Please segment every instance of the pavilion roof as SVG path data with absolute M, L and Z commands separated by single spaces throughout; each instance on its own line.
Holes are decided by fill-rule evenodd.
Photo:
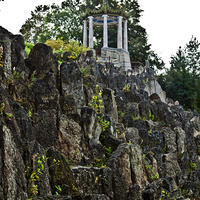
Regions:
M 83 19 L 87 19 L 89 16 L 98 17 L 99 17 L 106 14 L 106 15 L 111 16 L 112 16 L 116 17 L 121 16 L 125 19 L 128 19 L 130 15 L 125 12 L 125 8 L 118 9 L 114 9 L 110 8 L 106 2 L 107 1 L 104 1 L 104 5 L 98 10 L 92 10 L 88 8 L 87 7 L 86 11 L 84 15 L 82 15 Z

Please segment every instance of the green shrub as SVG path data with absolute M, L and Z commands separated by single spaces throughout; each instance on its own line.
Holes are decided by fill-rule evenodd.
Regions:
M 29 55 L 31 50 L 34 46 L 34 44 L 29 43 L 25 42 L 25 51 L 28 57 L 28 55 Z
M 126 84 L 123 88 L 124 93 L 126 93 L 130 92 L 130 85 L 128 84 Z
M 88 50 L 90 49 L 83 46 L 83 45 L 76 41 L 70 41 L 68 42 L 61 39 L 63 38 L 59 38 L 56 40 L 47 40 L 45 44 L 49 46 L 53 49 L 54 52 L 62 52 L 60 53 L 67 52 L 73 52 L 74 54 L 74 56 L 78 56 L 81 52 L 84 53 Z

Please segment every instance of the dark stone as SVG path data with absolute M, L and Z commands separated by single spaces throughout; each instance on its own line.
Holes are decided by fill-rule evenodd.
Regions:
M 52 109 L 59 110 L 60 108 L 59 102 L 60 98 L 60 95 L 57 89 L 56 80 L 55 76 L 52 72 L 48 72 L 43 78 L 44 79 L 39 79 L 35 81 L 33 86 L 33 90 L 35 97 L 36 110 L 41 110 L 43 109 L 48 110 Z
M 73 191 L 73 175 L 68 163 L 67 163 L 65 159 L 54 147 L 49 147 L 46 153 L 47 158 L 48 156 L 48 161 L 47 161 L 49 168 L 49 172 L 51 176 L 50 179 L 50 183 L 52 192 L 54 195 L 56 190 L 55 186 L 57 186 L 59 185 L 62 189 L 63 187 L 65 192 L 69 191 L 67 195 L 72 195 Z
M 86 57 L 92 58 L 94 55 L 94 54 L 93 50 L 88 50 L 86 53 Z
M 147 189 L 143 191 L 142 194 L 143 200 L 154 200 L 154 190 L 152 189 Z
M 141 189 L 136 183 L 130 190 L 128 194 L 127 200 L 143 200 L 141 194 Z
M 34 129 L 32 125 L 31 121 L 26 112 L 24 109 L 22 109 L 21 105 L 19 103 L 15 103 L 13 106 L 13 107 L 15 114 L 15 118 L 20 129 L 21 134 L 22 138 L 27 139 L 25 140 L 31 141 L 35 139 L 35 134 Z
M 58 62 L 56 59 L 55 55 L 54 55 L 52 50 L 51 47 L 41 43 L 38 43 L 32 48 L 28 58 L 25 61 L 26 65 L 30 70 L 30 77 L 33 72 L 34 72 L 36 78 L 41 79 L 49 72 L 53 72 L 53 73 L 56 77 L 58 73 Z
M 160 98 L 157 93 L 152 93 L 154 94 L 150 95 L 150 99 L 151 101 L 160 100 Z
M 65 114 L 69 116 L 78 115 L 80 115 L 80 107 L 85 105 L 85 100 L 83 88 L 83 83 L 81 71 L 79 66 L 75 62 L 69 63 L 71 64 L 63 63 L 60 67 L 61 72 L 60 70 L 61 87 L 61 91 L 62 99 L 61 106 Z
M 14 66 L 17 72 L 21 72 L 23 71 L 26 73 L 24 74 L 25 76 L 30 73 L 29 72 L 25 65 L 24 59 L 26 56 L 25 49 L 24 38 L 20 35 L 14 35 L 2 27 L 0 25 L 0 37 L 1 43 L 3 46 L 4 53 L 3 54 L 3 64 L 6 75 L 8 77 L 12 74 Z
M 134 92 L 134 93 L 130 91 L 131 92 L 127 92 L 126 95 L 126 97 L 128 102 L 134 102 L 139 103 L 144 99 L 143 95 L 137 92 Z
M 131 142 L 133 144 L 139 144 L 139 133 L 138 129 L 134 128 L 130 127 L 132 128 L 127 128 L 125 131 L 125 137 L 127 142 Z
M 23 157 L 24 155 L 24 162 L 25 162 L 27 167 L 26 176 L 28 181 L 28 185 L 29 197 L 30 197 L 32 186 L 31 175 L 34 173 L 36 173 L 38 168 L 40 168 L 41 170 L 41 174 L 40 172 L 38 183 L 37 181 L 38 187 L 38 193 L 42 196 L 51 195 L 51 188 L 49 180 L 49 168 L 47 164 L 47 157 L 46 157 L 44 148 L 36 141 L 32 141 L 25 144 L 28 146 L 23 145 L 23 147 L 25 151 Z M 38 165 L 38 159 L 42 161 L 43 167 L 43 169 L 42 170 Z
M 112 170 L 106 167 L 106 168 L 101 169 L 95 168 L 83 167 L 79 166 L 81 167 L 74 167 L 72 168 L 75 184 L 75 185 L 83 196 L 88 196 L 89 200 L 94 194 L 94 196 L 98 195 L 104 197 L 108 196 L 107 197 L 106 199 L 113 199 L 112 182 Z
M 164 140 L 163 135 L 163 133 L 157 130 L 153 131 L 150 137 L 151 141 L 153 142 L 156 147 L 157 145 L 162 147 L 163 145 Z
M 58 136 L 57 117 L 57 113 L 55 109 L 51 109 L 47 110 L 39 110 L 38 112 L 34 113 L 33 114 L 33 125 L 35 130 L 36 140 L 42 145 L 46 148 L 52 146 L 58 147 Z
M 104 147 L 105 146 L 107 148 L 111 147 L 112 151 L 115 151 L 122 142 L 118 139 L 110 134 L 106 132 L 103 132 L 100 137 L 100 141 Z
M 143 101 L 139 104 L 140 116 L 145 119 L 149 119 L 150 118 L 151 106 L 149 102 L 145 100 Z
M 142 152 L 141 148 L 137 145 L 128 145 L 124 143 L 120 145 L 117 149 L 111 156 L 106 164 L 106 166 L 110 167 L 112 169 L 113 175 L 113 179 L 114 199 L 116 200 L 127 199 L 129 195 L 127 191 L 131 188 L 133 188 L 133 184 L 136 184 L 140 186 L 140 187 L 144 187 L 144 185 L 146 181 L 144 177 L 143 167 Z
M 125 75 L 121 74 L 115 77 L 117 84 L 117 88 L 121 90 L 123 90 L 124 87 L 127 83 L 127 79 Z

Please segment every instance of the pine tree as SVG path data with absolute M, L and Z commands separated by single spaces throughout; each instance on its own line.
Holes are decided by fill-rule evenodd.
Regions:
M 200 44 L 196 38 L 192 36 L 191 40 L 189 42 L 186 46 L 186 50 L 187 64 L 190 71 L 192 73 L 193 83 L 192 90 L 193 88 L 193 102 L 192 109 L 197 109 L 198 106 L 200 106 L 199 100 L 200 102 L 199 95 L 200 97 L 199 92 L 200 92 L 199 88 L 200 84 L 199 86 L 200 80 L 199 82 L 200 76 L 200 49 L 199 51 Z
M 158 80 L 162 87 L 166 92 L 167 93 L 167 97 L 171 98 L 174 100 L 178 100 L 186 109 L 190 109 L 200 111 L 200 104 L 199 102 L 200 98 L 199 91 L 200 93 L 199 85 L 200 87 L 199 69 L 198 65 L 199 61 L 198 52 L 198 45 L 197 41 L 192 38 L 189 43 L 189 45 L 186 45 L 186 48 L 181 48 L 180 46 L 176 54 L 177 55 L 172 56 L 170 62 L 171 66 L 169 70 L 167 70 L 165 75 L 161 75 L 158 79 Z

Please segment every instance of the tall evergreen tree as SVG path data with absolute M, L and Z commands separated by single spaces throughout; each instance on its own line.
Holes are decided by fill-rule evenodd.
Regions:
M 200 44 L 195 37 L 192 37 L 188 44 L 187 43 L 185 48 L 180 47 L 176 54 L 176 55 L 171 57 L 171 63 L 170 61 L 171 66 L 169 70 L 168 69 L 165 75 L 161 75 L 158 79 L 162 87 L 166 92 L 168 97 L 173 98 L 171 99 L 177 100 L 186 108 L 194 109 L 200 111 L 200 48 L 199 50 Z
M 196 38 L 192 36 L 191 40 L 189 42 L 186 46 L 186 54 L 188 67 L 191 73 L 192 73 L 193 81 L 193 88 L 192 86 L 193 94 L 193 104 L 192 108 L 195 109 L 197 109 L 198 106 L 200 106 L 200 102 L 199 104 L 200 99 L 198 97 L 200 96 L 199 93 L 200 92 L 199 90 L 200 84 L 199 86 L 200 72 L 200 49 L 199 51 L 200 44 Z

